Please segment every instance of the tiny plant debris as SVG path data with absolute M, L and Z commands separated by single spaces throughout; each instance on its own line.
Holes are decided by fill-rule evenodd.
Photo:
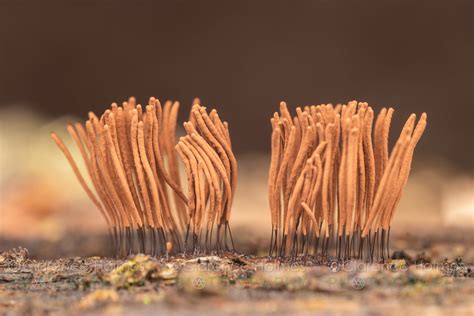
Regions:
M 187 252 L 191 235 L 192 253 L 235 250 L 229 223 L 233 198 L 237 183 L 237 163 L 232 150 L 228 123 L 220 120 L 216 110 L 209 111 L 200 105 L 199 98 L 194 100 L 189 119 L 184 125 L 187 135 L 176 144 L 176 130 L 179 102 L 166 101 L 163 107 L 158 99 L 151 97 L 144 108 L 132 97 L 120 107 L 115 103 L 99 117 L 91 111 L 85 125 L 81 123 L 69 124 L 67 129 L 79 149 L 93 188 L 89 186 L 70 152 L 55 132 L 50 135 L 67 159 L 85 192 L 101 213 L 107 223 L 116 256 L 123 257 L 137 252 L 154 255 L 167 255 L 171 252 Z M 186 195 L 183 191 L 179 175 L 178 154 L 186 168 L 188 186 Z M 203 225 L 206 229 L 205 240 L 201 240 Z
M 118 294 L 115 290 L 107 289 L 99 289 L 90 293 L 86 296 L 79 302 L 77 307 L 80 309 L 90 309 L 100 307 L 101 305 L 105 305 L 109 303 L 113 303 L 118 302 L 119 298 Z
M 280 113 L 275 113 L 272 119 L 271 158 L 268 180 L 272 233 L 269 251 L 270 256 L 278 256 L 306 254 L 321 255 L 324 259 L 334 255 L 337 260 L 360 259 L 364 258 L 370 261 L 388 259 L 391 222 L 410 172 L 414 150 L 425 129 L 427 116 L 424 112 L 415 127 L 416 114 L 410 114 L 393 148 L 389 154 L 388 140 L 391 121 L 394 110 L 383 108 L 377 116 L 374 126 L 374 111 L 366 102 L 351 101 L 346 105 L 336 105 L 326 104 L 296 108 L 296 115 L 292 117 L 285 102 L 280 102 Z

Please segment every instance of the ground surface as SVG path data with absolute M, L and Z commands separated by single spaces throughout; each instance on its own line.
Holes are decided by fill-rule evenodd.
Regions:
M 0 315 L 103 315 L 156 315 L 160 312 L 173 315 L 296 314 L 314 314 L 331 315 L 335 314 L 376 315 L 406 314 L 473 315 L 474 281 L 472 270 L 472 249 L 469 244 L 458 241 L 432 241 L 421 246 L 407 240 L 399 239 L 394 243 L 396 248 L 409 244 L 413 250 L 395 253 L 399 259 L 394 259 L 385 264 L 369 264 L 362 262 L 349 262 L 344 265 L 334 262 L 319 264 L 319 258 L 299 258 L 294 262 L 271 259 L 263 256 L 245 256 L 233 254 L 226 254 L 219 256 L 153 258 L 142 256 L 121 260 L 94 257 L 84 258 L 76 257 L 51 260 L 33 260 L 26 249 L 18 248 L 0 253 Z

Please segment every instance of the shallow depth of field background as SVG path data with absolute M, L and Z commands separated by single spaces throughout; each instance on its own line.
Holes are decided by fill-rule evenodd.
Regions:
M 84 120 L 90 110 L 100 113 L 114 101 L 120 102 L 132 95 L 143 103 L 152 95 L 163 101 L 169 98 L 181 101 L 180 124 L 185 119 L 192 99 L 198 95 L 204 105 L 216 108 L 222 118 L 228 121 L 239 164 L 239 181 L 232 221 L 242 240 L 263 240 L 269 237 L 269 219 L 266 186 L 270 133 L 269 119 L 282 99 L 293 109 L 298 105 L 347 102 L 353 99 L 368 102 L 378 112 L 383 106 L 393 106 L 395 110 L 391 133 L 392 144 L 410 113 L 428 112 L 428 127 L 416 151 L 412 173 L 395 220 L 393 233 L 436 234 L 441 236 L 451 230 L 468 232 L 474 227 L 473 110 L 472 72 L 473 66 L 472 1 L 409 1 L 240 1 L 236 2 L 136 1 L 132 4 L 121 1 L 20 1 L 0 1 L 0 239 L 14 240 L 18 244 L 31 239 L 58 242 L 73 233 L 102 233 L 105 224 L 76 181 L 65 159 L 49 138 L 52 129 L 66 138 L 65 124 L 69 121 Z

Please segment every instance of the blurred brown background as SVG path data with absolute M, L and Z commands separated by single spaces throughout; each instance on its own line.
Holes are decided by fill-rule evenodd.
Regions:
M 194 97 L 199 96 L 204 104 L 217 108 L 222 118 L 229 121 L 240 165 L 240 181 L 235 209 L 235 224 L 247 228 L 252 223 L 267 228 L 266 177 L 270 134 L 269 118 L 283 99 L 291 106 L 355 100 L 366 101 L 378 111 L 383 105 L 396 107 L 391 138 L 396 137 L 404 121 L 411 112 L 428 112 L 428 128 L 417 149 L 413 173 L 400 208 L 399 222 L 407 223 L 417 216 L 421 224 L 460 223 L 474 226 L 473 129 L 473 0 L 394 1 L 342 1 L 338 0 L 288 1 L 143 1 L 96 0 L 70 1 L 0 0 L 0 235 L 58 240 L 67 232 L 103 225 L 92 205 L 86 199 L 65 161 L 49 139 L 49 131 L 54 130 L 64 134 L 65 121 L 85 117 L 89 110 L 101 112 L 114 101 L 122 101 L 132 95 L 142 102 L 152 95 L 162 99 L 180 100 L 182 104 L 180 123 L 187 117 L 187 109 Z M 251 216 L 265 216 L 258 222 Z
M 204 103 L 217 107 L 224 117 L 230 121 L 236 147 L 240 151 L 266 151 L 268 147 L 269 117 L 282 99 L 292 105 L 363 100 L 377 107 L 397 106 L 396 124 L 400 125 L 410 112 L 428 112 L 430 128 L 419 149 L 424 153 L 453 162 L 456 167 L 472 170 L 473 152 L 472 139 L 473 85 L 472 0 L 391 1 L 266 1 L 158 1 L 76 0 L 68 1 L 0 0 L 0 106 L 25 105 L 53 118 L 67 113 L 85 117 L 88 110 L 100 111 L 113 101 L 120 101 L 132 95 L 143 101 L 151 95 L 180 100 L 186 107 L 196 95 L 201 97 Z

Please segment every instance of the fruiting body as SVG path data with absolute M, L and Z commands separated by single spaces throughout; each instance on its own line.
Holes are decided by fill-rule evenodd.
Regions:
M 230 138 L 227 123 L 222 123 L 214 109 L 209 117 L 205 109 L 196 103 L 191 114 L 192 121 L 184 124 L 187 130 L 193 129 L 192 139 L 199 137 L 199 144 L 205 147 L 206 156 L 213 156 L 214 165 L 205 167 L 207 172 L 225 159 L 213 146 L 216 137 L 213 131 L 217 128 L 224 134 L 226 154 L 232 158 L 232 169 L 227 168 L 221 177 L 231 179 L 233 188 L 221 198 L 219 208 L 226 211 L 215 214 L 205 208 L 209 198 L 208 191 L 203 195 L 200 189 L 209 187 L 212 179 L 201 176 L 203 167 L 199 163 L 200 169 L 188 169 L 188 196 L 183 191 L 179 175 L 177 155 L 175 150 L 176 126 L 179 103 L 168 101 L 162 107 L 158 99 L 152 97 L 144 109 L 132 98 L 120 106 L 114 103 L 99 118 L 91 111 L 85 125 L 79 123 L 69 124 L 67 128 L 79 149 L 94 189 L 89 187 L 68 149 L 54 132 L 50 135 L 65 155 L 81 185 L 107 222 L 116 254 L 122 256 L 135 252 L 157 254 L 167 254 L 171 251 L 181 252 L 186 250 L 186 238 L 191 222 L 195 233 L 199 232 L 202 220 L 206 214 L 209 222 L 213 224 L 215 219 L 219 220 L 217 227 L 225 226 L 225 237 L 229 226 L 231 203 L 236 184 L 236 164 L 230 146 Z M 216 245 L 220 247 L 218 231 Z M 199 246 L 193 242 L 193 251 Z M 209 246 L 208 250 L 212 250 L 212 244 L 209 240 Z M 189 162 L 185 159 L 184 163 L 187 167 Z
M 382 109 L 377 117 L 372 135 L 374 111 L 367 103 L 353 101 L 345 105 L 338 105 L 334 107 L 330 104 L 297 108 L 296 115 L 292 117 L 285 103 L 280 103 L 280 114 L 275 113 L 272 119 L 272 156 L 269 174 L 269 200 L 272 222 L 272 236 L 269 255 L 292 255 L 314 253 L 328 258 L 331 248 L 338 259 L 360 258 L 365 257 L 373 261 L 375 249 L 376 258 L 387 258 L 391 222 L 409 174 L 414 149 L 426 127 L 426 114 L 423 113 L 415 128 L 415 113 L 409 117 L 390 155 L 388 147 L 388 138 L 393 109 Z

